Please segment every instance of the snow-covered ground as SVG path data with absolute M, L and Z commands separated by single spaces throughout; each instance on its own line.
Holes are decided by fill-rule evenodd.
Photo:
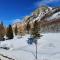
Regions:
M 11 49 L 7 50 L 0 48 L 0 54 L 2 54 L 9 57 L 14 59 L 17 60 L 35 60 L 35 44 L 31 45 L 28 44 L 27 41 L 30 35 L 26 35 L 21 38 L 19 37 L 15 37 L 15 38 L 11 40 L 7 40 L 2 42 L 0 42 L 0 47 L 8 47 Z M 38 40 L 38 59 L 36 60 L 60 60 L 60 33 L 46 33 L 42 34 L 43 36 L 39 39 Z M 1 57 L 1 56 L 0 55 L 0 57 Z M 6 58 L 6 60 L 7 60 L 7 59 Z

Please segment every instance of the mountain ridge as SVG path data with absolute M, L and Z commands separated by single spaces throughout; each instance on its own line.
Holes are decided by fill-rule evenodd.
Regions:
M 38 21 L 40 26 L 41 26 L 41 29 L 43 29 L 43 30 L 40 31 L 43 31 L 44 29 L 47 29 L 47 30 L 50 29 L 49 32 L 52 28 L 51 27 L 55 28 L 55 25 L 59 25 L 60 26 L 60 7 L 49 7 L 49 6 L 41 6 L 40 8 L 36 9 L 34 12 L 32 12 L 30 16 L 27 16 L 24 18 L 24 21 L 21 23 L 24 24 L 24 27 L 26 27 L 26 26 L 29 21 L 30 26 L 31 25 L 31 28 L 33 25 L 35 20 L 36 21 L 36 20 Z M 60 31 L 60 27 L 59 27 L 59 31 Z M 16 23 L 17 25 L 18 23 Z M 47 27 L 47 26 L 49 26 Z M 52 26 L 50 27 L 50 26 Z M 20 24 L 21 25 L 21 24 Z M 54 30 L 54 29 L 53 30 Z

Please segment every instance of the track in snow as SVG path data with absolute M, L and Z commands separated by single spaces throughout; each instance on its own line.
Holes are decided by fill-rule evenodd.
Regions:
M 9 57 L 2 54 L 0 54 L 0 60 L 16 60 L 14 59 Z

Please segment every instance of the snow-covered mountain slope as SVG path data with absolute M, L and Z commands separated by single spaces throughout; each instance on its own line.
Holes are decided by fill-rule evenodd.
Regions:
M 41 7 L 37 9 L 37 10 L 33 12 L 32 16 L 35 16 L 36 14 L 36 18 L 32 20 L 41 20 L 42 17 L 46 15 L 44 14 L 46 14 L 53 9 L 50 7 L 45 6 L 41 6 Z
M 31 16 L 27 16 L 22 19 L 25 21 L 21 22 L 24 24 L 28 22 L 29 21 L 30 22 L 34 22 L 35 20 L 40 21 L 48 20 L 46 21 L 48 21 L 56 19 L 60 19 L 60 7 L 54 7 L 46 6 L 42 6 L 38 8 L 29 15 Z M 20 24 L 19 22 L 14 24 L 13 25 L 14 28 L 17 23 L 18 27 Z
M 48 18 L 46 19 L 48 20 L 59 19 L 60 19 L 60 12 L 58 12 L 54 14 Z
M 9 57 L 14 59 L 17 60 L 35 60 L 35 44 L 30 45 L 26 43 L 28 42 L 27 41 L 30 35 L 27 35 L 23 36 L 23 38 L 19 38 L 15 37 L 14 39 L 5 41 L 0 43 L 0 47 L 1 46 L 5 47 L 6 46 L 10 48 L 9 50 L 5 50 L 0 48 L 0 54 L 2 54 Z M 41 35 L 44 35 L 39 39 L 38 40 L 38 59 L 36 60 L 60 60 L 60 33 L 46 33 Z M 6 58 L 6 60 L 7 60 L 7 59 Z
M 41 25 L 41 28 L 44 28 L 44 29 L 43 29 L 44 31 L 43 32 L 46 31 L 47 32 L 47 30 L 44 30 L 47 29 L 46 26 L 48 26 L 48 29 L 50 29 L 50 30 L 48 30 L 48 31 L 51 31 L 51 30 L 53 31 L 57 29 L 60 31 L 60 27 L 59 27 L 60 26 L 60 8 L 59 7 L 55 7 L 53 8 L 53 7 L 49 7 L 49 6 L 41 6 L 41 7 L 32 12 L 32 14 L 30 16 L 27 16 L 24 18 L 24 20 L 21 25 L 21 23 L 17 23 L 13 25 L 13 30 L 15 28 L 16 25 L 17 24 L 17 27 L 20 29 L 19 27 L 23 25 L 23 27 L 21 27 L 25 29 L 27 25 L 28 21 L 32 29 L 33 28 L 34 21 L 36 21 L 37 20 L 40 26 Z M 55 27 L 55 25 L 58 26 L 58 28 Z M 59 22 L 57 23 L 57 22 Z M 52 26 L 50 27 L 50 26 Z M 59 26 L 58 26 L 59 25 Z M 45 27 L 45 28 L 44 28 Z
M 58 7 L 59 8 L 55 7 L 55 8 L 47 6 L 41 6 L 41 7 L 37 9 L 32 13 L 32 17 L 28 17 L 30 18 L 26 20 L 28 20 L 32 21 L 32 22 L 36 20 L 40 21 L 43 20 L 47 20 L 48 21 L 54 19 L 59 19 L 60 17 L 60 8 Z

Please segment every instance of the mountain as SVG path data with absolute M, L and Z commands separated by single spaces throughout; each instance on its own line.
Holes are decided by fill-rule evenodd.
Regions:
M 33 23 L 34 23 L 34 21 L 36 21 L 37 20 L 40 26 L 41 29 L 40 30 L 41 30 L 41 32 L 51 32 L 52 30 L 53 32 L 60 31 L 60 7 L 49 7 L 49 6 L 42 6 L 36 9 L 35 11 L 32 12 L 30 16 L 27 16 L 24 18 L 24 21 L 21 23 L 24 24 L 24 27 L 23 28 L 26 27 L 27 24 L 29 21 L 30 24 L 32 29 L 33 28 Z M 18 23 L 17 24 L 18 24 Z M 19 25 L 18 26 L 19 26 Z
M 43 6 L 39 8 L 35 11 L 34 11 L 32 16 L 34 17 L 35 16 L 36 17 L 35 20 L 51 20 L 56 18 L 56 19 L 60 18 L 60 8 L 58 7 L 56 7 L 56 8 Z M 37 12 L 36 13 L 36 11 L 37 11 Z

